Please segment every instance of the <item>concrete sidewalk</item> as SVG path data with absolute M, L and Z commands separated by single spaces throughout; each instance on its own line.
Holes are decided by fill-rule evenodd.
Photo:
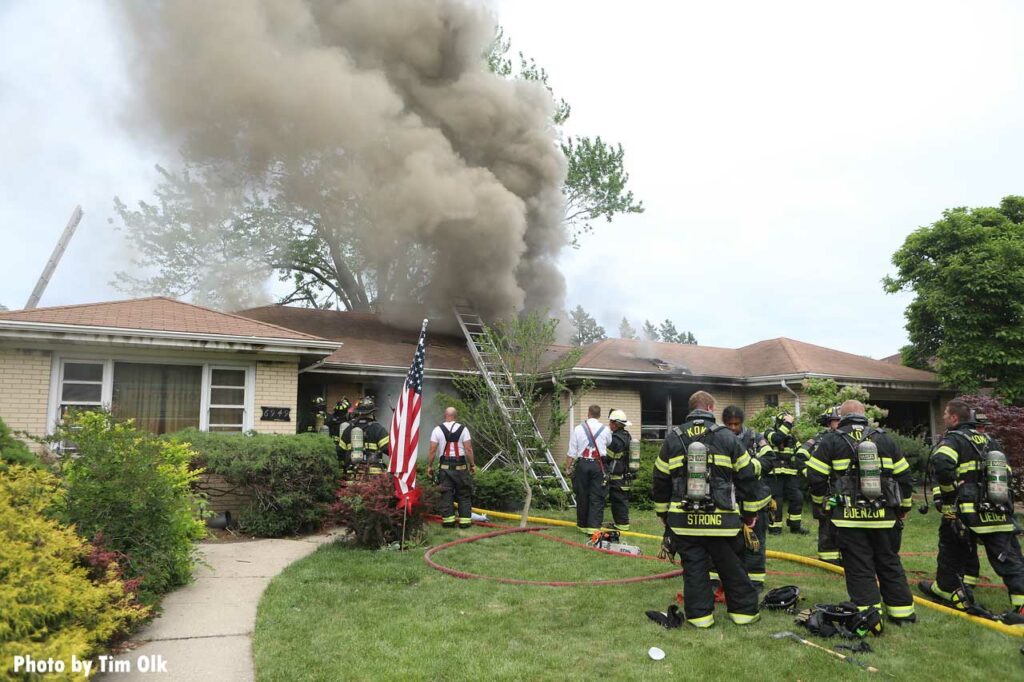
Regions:
M 276 539 L 201 545 L 200 552 L 209 565 L 198 567 L 195 582 L 166 596 L 163 601 L 163 613 L 131 639 L 143 645 L 115 657 L 123 665 L 130 665 L 130 671 L 105 675 L 101 679 L 119 682 L 139 680 L 171 680 L 240 682 L 254 680 L 251 645 L 258 603 L 270 580 L 288 565 L 312 553 L 320 545 L 331 541 L 334 535 L 326 534 L 297 539 Z M 138 669 L 157 659 L 158 655 L 164 662 L 166 672 L 156 674 Z

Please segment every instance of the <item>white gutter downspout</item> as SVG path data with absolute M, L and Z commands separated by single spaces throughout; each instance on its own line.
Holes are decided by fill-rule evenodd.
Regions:
M 780 385 L 794 397 L 795 403 L 795 415 L 798 419 L 801 415 L 801 409 L 800 400 L 798 394 L 789 387 L 784 379 L 780 379 Z

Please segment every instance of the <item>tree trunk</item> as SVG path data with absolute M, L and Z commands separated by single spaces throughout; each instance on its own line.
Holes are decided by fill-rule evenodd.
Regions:
M 528 524 L 528 519 L 531 508 L 533 491 L 529 478 L 529 467 L 525 462 L 523 468 L 525 491 L 525 498 L 521 517 L 519 527 L 524 529 Z

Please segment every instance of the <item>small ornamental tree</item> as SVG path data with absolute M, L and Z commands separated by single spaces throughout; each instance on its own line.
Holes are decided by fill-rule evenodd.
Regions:
M 1013 484 L 1015 496 L 1018 501 L 1024 500 L 1024 408 L 1011 406 L 993 397 L 978 394 L 959 396 L 974 410 L 984 413 L 991 423 L 985 431 L 999 441 L 1013 471 Z
M 802 405 L 801 414 L 795 425 L 794 433 L 798 441 L 808 440 L 822 429 L 815 421 L 821 413 L 848 400 L 858 400 L 865 404 L 866 415 L 871 422 L 876 424 L 887 415 L 887 411 L 869 403 L 870 396 L 868 390 L 858 385 L 840 385 L 833 379 L 807 379 L 804 389 L 807 399 Z M 747 419 L 747 426 L 762 432 L 772 426 L 777 415 L 784 413 L 796 414 L 792 403 L 784 403 L 774 407 L 766 407 Z

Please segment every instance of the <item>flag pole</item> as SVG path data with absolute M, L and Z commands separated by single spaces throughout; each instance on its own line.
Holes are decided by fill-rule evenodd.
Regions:
M 406 531 L 406 524 L 408 509 L 408 505 L 403 505 L 403 518 L 402 531 L 400 543 L 400 551 L 404 551 L 404 546 Z

